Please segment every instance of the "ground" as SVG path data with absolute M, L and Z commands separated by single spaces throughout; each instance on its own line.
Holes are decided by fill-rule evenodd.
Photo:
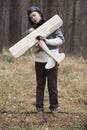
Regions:
M 0 57 L 0 130 L 87 130 L 87 60 L 80 56 L 81 57 L 75 56 L 66 56 L 66 57 L 63 62 L 59 65 L 58 86 L 59 110 L 59 117 L 57 118 L 52 117 L 52 116 L 49 110 L 49 98 L 47 89 L 47 85 L 46 87 L 45 92 L 45 97 L 44 101 L 45 109 L 44 116 L 43 120 L 39 120 L 36 115 L 35 102 L 36 90 L 35 77 L 34 62 L 30 56 L 28 54 L 17 59 L 14 59 L 11 55 L 5 54 L 1 54 Z

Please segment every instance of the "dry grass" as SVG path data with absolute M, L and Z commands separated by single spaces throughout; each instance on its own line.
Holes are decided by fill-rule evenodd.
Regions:
M 0 55 L 0 126 L 1 130 L 3 129 L 1 128 L 12 130 L 12 129 L 17 130 L 23 129 L 24 130 L 46 130 L 46 126 L 47 127 L 51 130 L 86 130 L 87 126 L 86 118 L 87 112 L 87 60 L 81 57 L 67 56 L 64 61 L 60 64 L 59 71 L 58 89 L 59 91 L 59 105 L 60 103 L 59 112 L 59 117 L 60 118 L 56 119 L 52 117 L 48 108 L 49 106 L 47 89 L 46 88 L 45 95 L 45 100 L 44 102 L 45 106 L 44 121 L 39 121 L 36 116 L 34 102 L 35 104 L 35 94 L 36 96 L 35 90 L 36 92 L 35 84 L 35 80 L 34 63 L 31 58 L 27 55 L 19 58 L 20 59 L 14 59 L 9 55 Z

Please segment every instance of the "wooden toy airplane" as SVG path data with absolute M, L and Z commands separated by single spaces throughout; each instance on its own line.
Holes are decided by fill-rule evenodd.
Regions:
M 36 29 L 29 34 L 25 37 L 19 41 L 14 45 L 10 48 L 9 49 L 9 50 L 14 57 L 17 58 L 24 54 L 24 53 L 34 46 L 36 42 L 36 37 L 40 36 L 47 37 L 55 31 L 60 27 L 62 26 L 63 22 L 61 18 L 56 14 L 57 15 L 55 15 L 46 22 Z M 46 65 L 46 68 L 49 69 L 55 66 L 56 63 L 58 63 L 58 64 L 64 59 L 65 55 L 64 53 L 59 53 L 59 55 L 57 57 L 53 56 L 45 43 L 43 41 L 43 45 L 41 42 L 40 46 L 49 56 L 50 57 L 49 60 Z

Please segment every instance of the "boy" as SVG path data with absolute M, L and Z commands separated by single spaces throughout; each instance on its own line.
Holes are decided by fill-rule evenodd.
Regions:
M 52 113 L 52 114 L 54 117 L 58 117 L 58 98 L 57 81 L 58 68 L 57 64 L 55 65 L 56 66 L 50 69 L 46 69 L 45 66 L 48 60 L 49 60 L 49 56 L 39 47 L 39 49 L 36 54 L 35 52 L 34 56 L 35 63 L 36 79 L 37 86 L 36 87 L 36 107 L 37 113 L 38 115 L 42 115 L 44 110 L 44 93 L 46 81 L 47 78 L 47 83 L 49 95 L 49 104 L 50 104 L 49 108 Z M 64 37 L 60 29 L 58 29 L 47 38 L 44 38 L 42 35 L 41 39 L 37 40 L 37 44 L 40 45 L 38 44 L 42 41 L 41 40 L 45 41 L 45 42 L 53 55 L 58 55 L 59 51 L 59 47 L 64 41 Z M 38 7 L 33 6 L 29 8 L 27 12 L 29 21 L 32 28 L 36 29 L 37 28 L 45 22 L 47 21 L 44 17 L 42 12 L 41 11 Z

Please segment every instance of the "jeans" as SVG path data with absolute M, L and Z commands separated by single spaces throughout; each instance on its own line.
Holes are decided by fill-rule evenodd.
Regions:
M 50 106 L 49 107 L 51 111 L 57 108 L 58 106 L 58 96 L 57 83 L 57 79 L 58 69 L 57 65 L 54 67 L 50 69 L 45 69 L 45 67 L 46 63 L 43 63 L 35 62 L 36 79 L 37 86 L 36 89 L 36 108 L 39 109 L 44 109 L 44 93 L 46 81 L 47 78 L 47 84 L 49 95 L 49 102 Z

